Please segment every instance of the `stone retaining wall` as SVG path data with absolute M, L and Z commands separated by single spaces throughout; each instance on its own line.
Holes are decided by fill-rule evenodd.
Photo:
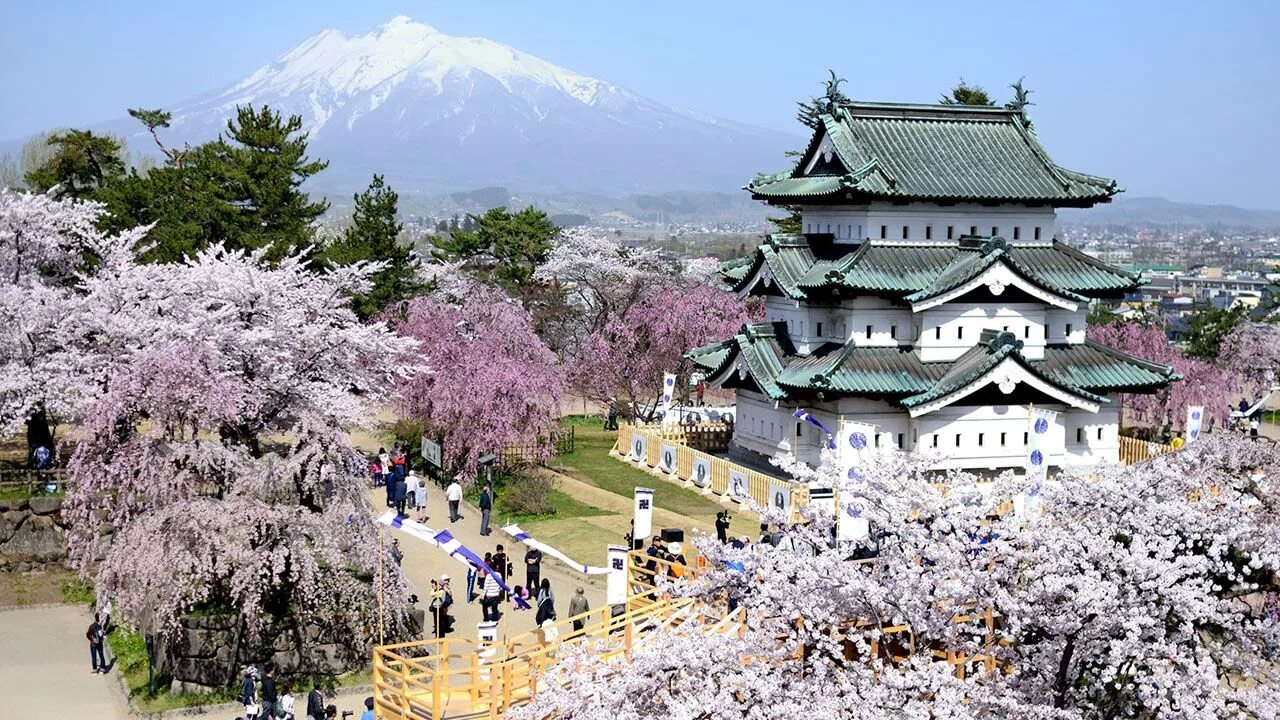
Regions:
M 238 682 L 243 668 L 249 664 L 270 664 L 276 667 L 280 677 L 307 675 L 335 676 L 358 669 L 367 663 L 367 657 L 345 657 L 339 645 L 325 640 L 325 632 L 317 625 L 284 624 L 272 634 L 251 645 L 237 630 L 238 618 L 231 614 L 183 618 L 182 629 L 168 645 L 160 670 L 173 678 L 172 689 L 176 692 L 186 692 L 221 687 Z
M 68 554 L 66 525 L 62 522 L 61 511 L 63 498 L 36 496 L 28 499 L 0 500 L 0 570 L 28 571 L 54 564 L 61 565 L 65 564 Z

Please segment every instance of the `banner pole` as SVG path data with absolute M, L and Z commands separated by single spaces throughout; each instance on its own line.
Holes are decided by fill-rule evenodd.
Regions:
M 377 568 L 378 582 L 378 613 L 379 635 L 379 644 L 385 644 L 384 596 L 384 573 L 383 564 L 384 560 L 383 539 L 383 532 L 380 526 L 377 528 L 378 538 L 378 564 Z

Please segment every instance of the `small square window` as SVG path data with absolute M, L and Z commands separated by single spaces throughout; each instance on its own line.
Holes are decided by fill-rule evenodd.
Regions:
M 829 234 L 831 233 L 831 226 L 832 225 L 828 224 L 826 226 L 826 233 Z
M 873 331 L 873 325 L 866 325 L 865 330 L 866 338 L 871 339 Z
M 891 339 L 897 339 L 897 325 L 892 325 L 890 329 L 890 333 Z
M 984 446 L 985 433 L 978 433 L 978 446 L 980 447 Z
M 954 226 L 947 226 L 947 239 L 950 240 L 954 239 Z
M 999 234 L 999 228 L 996 226 L 992 226 L 991 231 L 991 235 L 992 237 L 1000 235 Z
M 874 448 L 881 448 L 881 441 L 882 435 L 879 433 L 874 433 Z
M 1047 323 L 1043 328 L 1043 333 L 1044 339 L 1048 340 L 1049 334 L 1049 327 Z
M 1025 431 L 1023 434 L 1023 444 L 1024 446 L 1028 444 L 1029 440 L 1029 434 Z
M 880 228 L 880 239 L 887 239 L 887 226 L 883 224 Z
M 1041 240 L 1041 228 L 1037 225 L 1034 229 L 1034 240 Z
M 963 326 L 961 326 L 957 328 L 957 339 L 962 341 L 963 337 Z
M 1000 446 L 1004 448 L 1007 444 L 1007 432 L 1000 432 Z
M 1085 428 L 1077 428 L 1076 439 L 1076 443 L 1081 443 L 1085 442 Z
M 936 433 L 932 435 L 932 447 L 937 449 L 938 445 L 938 436 Z
M 971 226 L 970 229 L 969 234 L 972 236 L 977 236 L 977 226 Z
M 942 329 L 940 325 L 935 327 L 935 340 L 940 340 L 942 333 Z
M 1101 441 L 1103 438 L 1103 429 L 1102 427 L 1098 427 L 1096 431 L 1096 434 L 1097 440 Z
M 1009 326 L 1005 325 L 1004 327 L 1003 325 L 1003 332 L 1008 332 L 1009 330 Z
M 816 335 L 821 338 L 823 335 L 823 322 L 816 322 Z
M 925 226 L 925 240 L 932 240 L 932 226 Z
M 897 444 L 898 449 L 903 449 L 904 437 L 904 433 L 898 433 L 896 438 Z
M 955 433 L 955 445 L 958 449 L 961 445 L 961 434 L 957 433 L 956 435 Z
M 902 239 L 909 239 L 909 226 L 905 225 L 902 228 Z
M 1015 241 L 1020 239 L 1020 226 L 1015 226 L 1013 230 L 1013 238 Z
M 795 437 L 799 438 L 803 437 L 802 430 L 802 422 L 796 422 L 795 427 Z
M 1073 330 L 1073 326 L 1070 322 L 1065 325 L 1065 333 L 1068 337 L 1072 334 Z
M 1024 336 L 1025 340 L 1030 338 L 1030 334 L 1031 326 L 1027 325 L 1028 326 L 1024 326 Z

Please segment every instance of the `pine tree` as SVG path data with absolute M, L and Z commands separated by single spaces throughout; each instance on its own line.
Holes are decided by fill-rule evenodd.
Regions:
M 325 259 L 339 265 L 347 265 L 362 261 L 380 261 L 386 263 L 385 267 L 372 276 L 373 286 L 369 292 L 352 298 L 353 308 L 362 319 L 367 319 L 391 305 L 412 297 L 420 287 L 416 282 L 411 250 L 398 242 L 403 226 L 397 219 L 398 194 L 385 184 L 383 176 L 375 174 L 368 188 L 363 192 L 355 195 L 352 223 L 335 243 L 326 248 L 323 254 Z
M 499 206 L 478 217 L 468 216 L 475 230 L 457 229 L 446 238 L 434 238 L 435 254 L 441 259 L 462 261 L 474 273 L 509 289 L 523 292 L 529 288 L 534 271 L 547 257 L 553 240 L 559 231 L 544 212 L 531 207 L 513 213 Z
M 940 103 L 946 105 L 991 106 L 996 105 L 985 89 L 976 85 L 970 85 L 961 77 L 958 84 L 952 88 L 949 94 L 945 94 L 940 97 Z
M 57 186 L 57 196 L 79 199 L 89 198 L 107 182 L 124 176 L 126 169 L 121 142 L 113 137 L 95 134 L 91 131 L 73 129 L 55 133 L 48 138 L 47 145 L 55 150 L 43 162 L 26 173 L 25 179 L 30 190 L 43 193 Z

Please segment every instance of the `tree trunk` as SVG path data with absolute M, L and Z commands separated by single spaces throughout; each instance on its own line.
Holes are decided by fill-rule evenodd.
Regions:
M 33 466 L 34 451 L 39 447 L 43 446 L 48 449 L 52 458 L 55 448 L 53 442 L 53 437 L 48 417 L 42 405 L 27 419 L 26 424 L 27 453 L 26 458 L 28 466 Z

